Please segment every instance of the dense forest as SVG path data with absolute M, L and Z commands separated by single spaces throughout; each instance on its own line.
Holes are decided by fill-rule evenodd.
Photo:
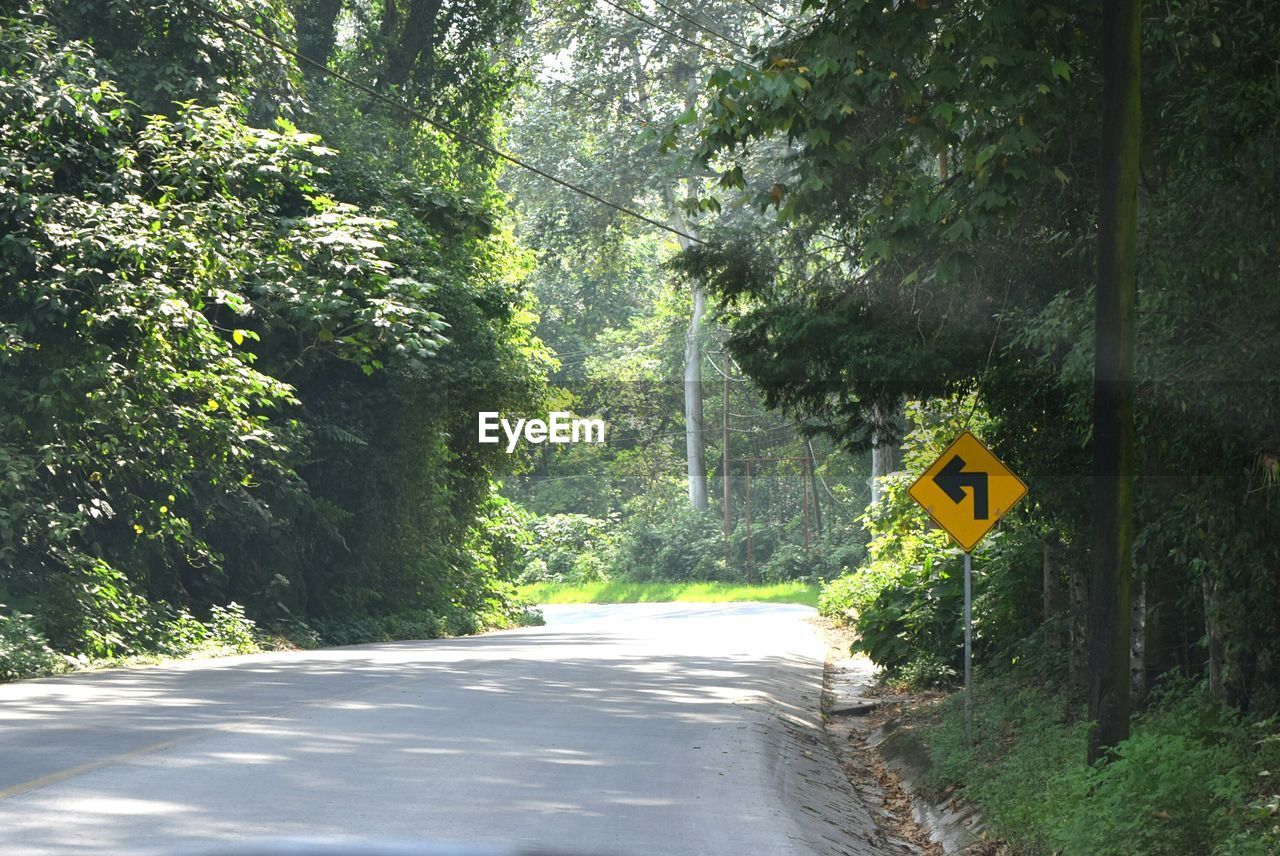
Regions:
M 1163 3 L 589 0 L 525 4 L 487 0 L 7 0 L 0 16 L 0 679 L 137 656 L 441 636 L 536 621 L 520 588 L 625 581 L 820 584 L 820 612 L 851 627 L 888 684 L 929 693 L 899 730 L 931 755 L 930 786 L 967 793 L 1015 853 L 1267 853 L 1280 845 L 1280 394 L 1280 5 L 1259 0 L 1168 0 Z M 906 490 L 963 429 L 974 431 L 1028 484 L 1028 496 L 973 553 L 976 740 L 966 736 L 956 687 L 962 667 L 960 551 Z M 551 409 L 601 416 L 607 443 L 506 449 L 475 442 L 478 411 L 544 416 Z M 1135 25 L 1126 66 L 1115 16 L 1128 7 Z
M 511 457 L 471 441 L 478 408 L 533 409 L 545 394 L 548 356 L 533 334 L 526 254 L 513 241 L 493 155 L 456 141 L 374 96 L 389 91 L 489 140 L 500 132 L 499 112 L 514 79 L 488 52 L 520 23 L 520 10 L 484 3 L 456 19 L 445 45 L 424 46 L 407 23 L 349 13 L 339 34 L 336 5 L 245 1 L 213 4 L 60 2 L 17 3 L 0 28 L 3 184 L 3 511 L 0 601 L 25 618 L 6 617 L 4 672 L 21 671 L 9 637 L 40 636 L 54 652 L 97 658 L 186 647 L 243 628 L 243 608 L 262 625 L 333 641 L 465 631 L 515 620 L 501 503 L 492 489 Z M 347 73 L 369 90 L 342 89 L 276 43 Z

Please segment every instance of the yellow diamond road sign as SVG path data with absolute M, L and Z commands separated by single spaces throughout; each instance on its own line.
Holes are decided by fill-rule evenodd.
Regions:
M 966 552 L 970 551 L 1027 492 L 1027 486 L 1006 467 L 967 429 L 958 437 L 909 489 L 910 495 L 925 508 L 936 523 L 950 534 Z

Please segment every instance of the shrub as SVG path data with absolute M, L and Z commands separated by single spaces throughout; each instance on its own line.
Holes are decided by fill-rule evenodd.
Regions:
M 68 662 L 49 648 L 43 635 L 36 626 L 31 616 L 24 614 L 4 614 L 0 612 L 0 681 L 4 681 L 55 674 L 68 668 Z M 1 611 L 6 608 L 0 604 Z
M 161 653 L 173 656 L 182 656 L 204 648 L 209 642 L 211 627 L 200 621 L 186 609 L 175 610 L 171 609 L 164 610 L 168 613 L 160 625 L 160 637 L 156 649 Z
M 610 531 L 613 522 L 580 514 L 556 514 L 536 519 L 532 526 L 534 537 L 528 548 L 526 563 L 519 579 L 522 584 L 541 582 L 582 582 L 602 579 L 614 551 Z M 579 559 L 590 554 L 595 559 L 579 564 Z
M 759 581 L 766 583 L 788 581 L 812 576 L 813 564 L 800 545 L 783 544 L 774 549 L 768 560 L 758 566 Z
M 812 565 L 812 574 L 819 580 L 833 580 L 850 574 L 861 566 L 867 559 L 866 545 L 861 541 L 848 536 L 840 536 L 838 540 L 817 543 L 811 549 L 809 558 Z
M 604 581 L 608 576 L 604 559 L 592 552 L 585 552 L 576 558 L 566 582 L 578 584 Z
M 677 582 L 700 581 L 724 581 L 733 576 L 726 570 L 723 559 L 723 534 L 720 520 L 710 513 L 671 503 L 656 513 L 632 517 L 630 529 L 619 538 L 616 555 L 612 568 L 613 575 L 633 581 L 662 581 Z
M 519 608 L 513 611 L 510 618 L 505 610 L 498 625 L 488 624 L 483 616 L 465 609 L 455 609 L 442 613 L 420 607 L 379 616 L 361 616 L 321 619 L 314 622 L 314 628 L 325 643 L 333 645 L 346 645 L 379 642 L 430 639 L 478 633 L 490 626 L 532 625 L 541 623 L 541 614 L 526 608 Z
M 904 669 L 915 661 L 914 673 L 939 677 L 962 666 L 963 642 L 962 608 L 963 592 L 960 573 L 953 568 L 954 562 L 935 562 L 929 558 L 921 568 L 909 568 L 895 581 L 888 584 L 858 615 L 856 622 L 858 637 L 853 649 L 863 651 L 891 677 L 905 677 Z
M 1230 747 L 1178 735 L 1146 732 L 1137 734 L 1119 746 L 1110 762 L 1098 767 L 1077 769 L 1069 786 L 1078 802 L 1054 835 L 1063 854 L 1086 856 L 1132 856 L 1136 854 L 1211 853 L 1229 824 L 1229 814 L 1239 816 L 1243 804 Z
M 220 648 L 237 653 L 251 653 L 258 650 L 256 626 L 254 621 L 246 617 L 243 606 L 231 601 L 226 607 L 212 606 L 209 627 L 209 641 Z
M 852 573 L 840 576 L 824 584 L 819 599 L 819 610 L 822 615 L 841 621 L 851 621 L 869 608 L 883 590 L 897 582 L 905 569 L 898 562 L 881 560 L 870 562 Z
M 1042 688 L 1044 663 L 1021 661 L 1010 671 L 991 677 L 980 674 L 975 686 L 975 742 L 971 745 L 964 736 L 962 693 L 952 694 L 919 733 L 932 762 L 924 784 L 935 796 L 962 786 L 966 797 L 980 806 L 993 836 L 1005 839 L 1013 852 L 1070 856 L 1181 856 L 1185 854 L 1256 856 L 1273 853 L 1280 810 L 1273 808 L 1274 786 L 1267 790 L 1268 771 L 1280 766 L 1280 741 L 1274 745 L 1275 719 L 1246 724 L 1227 707 L 1208 698 L 1203 687 L 1187 683 L 1169 685 L 1154 693 L 1153 706 L 1135 717 L 1132 736 L 1117 747 L 1109 763 L 1092 768 L 1085 764 L 1083 747 L 1089 726 L 1078 703 L 1061 691 Z

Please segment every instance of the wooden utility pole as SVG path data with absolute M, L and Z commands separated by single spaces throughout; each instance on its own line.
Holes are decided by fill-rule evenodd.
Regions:
M 746 531 L 747 566 L 746 570 L 747 584 L 753 583 L 754 560 L 752 534 L 751 478 L 752 474 L 751 460 L 747 458 L 744 462 L 745 468 L 745 506 L 744 515 Z
M 1098 278 L 1096 296 L 1094 410 L 1094 479 L 1092 571 L 1089 592 L 1089 715 L 1095 724 L 1089 734 L 1088 757 L 1091 764 L 1128 736 L 1130 712 L 1130 610 L 1133 536 L 1134 350 L 1136 311 L 1137 194 L 1141 121 L 1140 84 L 1141 0 L 1105 0 L 1103 27 L 1103 113 L 1099 183 Z
M 729 389 L 728 360 L 723 360 L 725 369 L 721 372 L 723 381 L 722 402 L 722 520 L 725 566 L 726 573 L 728 572 L 730 555 L 730 476 L 729 427 L 728 423 L 729 413 Z
M 810 547 L 809 508 L 810 510 L 809 493 L 808 468 L 808 459 L 802 458 L 800 462 L 801 464 L 801 479 L 803 494 L 803 537 L 804 553 L 807 559 Z
M 821 506 L 818 493 L 818 482 L 816 474 L 816 460 L 811 442 L 807 437 L 803 440 L 808 457 L 808 465 L 810 488 L 812 495 L 813 507 L 817 536 L 821 540 L 823 536 L 823 522 Z

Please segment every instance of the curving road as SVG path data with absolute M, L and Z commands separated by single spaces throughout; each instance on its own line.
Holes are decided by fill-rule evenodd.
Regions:
M 269 840 L 447 842 L 538 848 L 573 854 L 885 854 L 867 809 L 851 795 L 818 725 L 824 647 L 802 606 L 755 604 L 547 607 L 548 626 L 460 639 L 386 644 L 197 661 L 0 685 L 0 854 L 239 853 L 245 843 Z

